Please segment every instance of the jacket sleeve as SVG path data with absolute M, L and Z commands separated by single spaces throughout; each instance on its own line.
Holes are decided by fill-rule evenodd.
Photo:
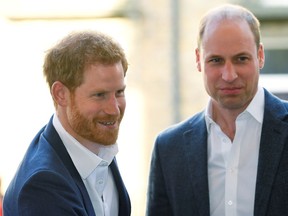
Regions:
M 75 189 L 78 187 L 72 186 L 73 183 L 68 182 L 64 177 L 58 174 L 49 171 L 40 171 L 32 176 L 31 178 L 26 181 L 21 190 L 17 201 L 18 211 L 18 216 L 49 216 L 53 215 L 70 216 L 74 216 L 79 215 L 83 216 L 87 215 L 81 196 L 81 193 Z
M 172 212 L 171 206 L 167 195 L 166 187 L 161 166 L 160 157 L 157 147 L 157 141 L 156 141 L 152 154 L 150 169 L 149 180 L 148 187 L 147 202 L 146 216 L 158 216 L 163 215 L 168 216 L 173 215 Z

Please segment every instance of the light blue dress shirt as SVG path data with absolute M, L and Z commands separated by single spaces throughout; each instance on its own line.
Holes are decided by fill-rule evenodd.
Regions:
M 208 178 L 209 186 L 210 212 L 211 216 L 253 216 L 257 169 L 259 152 L 260 140 L 263 120 L 264 108 L 264 89 L 258 86 L 258 91 L 246 110 L 239 114 L 236 120 L 236 131 L 234 139 L 232 142 L 227 135 L 223 133 L 219 125 L 214 122 L 212 118 L 212 111 L 211 100 L 207 107 L 205 117 L 208 134 Z

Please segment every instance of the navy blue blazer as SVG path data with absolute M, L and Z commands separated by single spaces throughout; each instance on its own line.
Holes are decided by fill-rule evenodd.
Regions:
M 203 111 L 189 119 L 164 131 L 157 137 L 152 155 L 149 180 L 146 216 L 210 216 L 209 202 L 208 179 L 207 156 L 207 131 Z M 254 216 L 288 216 L 288 103 L 280 100 L 265 90 L 265 103 L 263 124 L 260 144 L 254 208 Z
M 25 216 L 54 215 L 95 216 L 94 210 L 86 188 L 67 151 L 52 123 L 52 117 L 49 123 L 43 128 L 39 132 L 33 140 L 28 149 L 19 167 L 4 196 L 3 209 L 5 216 Z M 119 216 L 129 216 L 131 213 L 131 206 L 129 197 L 122 180 L 114 158 L 110 165 L 119 195 Z

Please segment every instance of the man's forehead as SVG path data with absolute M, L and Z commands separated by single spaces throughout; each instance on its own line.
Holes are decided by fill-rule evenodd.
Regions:
M 251 31 L 252 36 L 253 35 L 251 30 L 250 29 L 249 25 L 245 20 L 239 19 L 234 20 L 230 19 L 216 19 L 214 20 L 212 19 L 208 21 L 203 33 L 202 42 L 202 43 L 206 40 L 215 36 L 214 33 L 216 32 L 220 32 L 224 29 L 230 27 L 228 28 L 234 29 L 232 28 L 238 29 L 243 27 L 246 28 Z M 249 34 L 249 32 L 246 33 Z

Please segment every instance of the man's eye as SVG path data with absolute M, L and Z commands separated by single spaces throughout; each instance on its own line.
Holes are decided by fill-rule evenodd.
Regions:
M 209 62 L 214 63 L 219 63 L 223 60 L 220 58 L 213 58 L 209 60 Z
M 117 92 L 117 96 L 124 96 L 125 91 L 123 90 L 118 90 Z
M 97 93 L 93 95 L 96 97 L 104 97 L 105 95 L 105 93 Z
M 248 60 L 248 57 L 244 56 L 241 56 L 237 59 L 240 59 L 238 60 L 242 62 Z

